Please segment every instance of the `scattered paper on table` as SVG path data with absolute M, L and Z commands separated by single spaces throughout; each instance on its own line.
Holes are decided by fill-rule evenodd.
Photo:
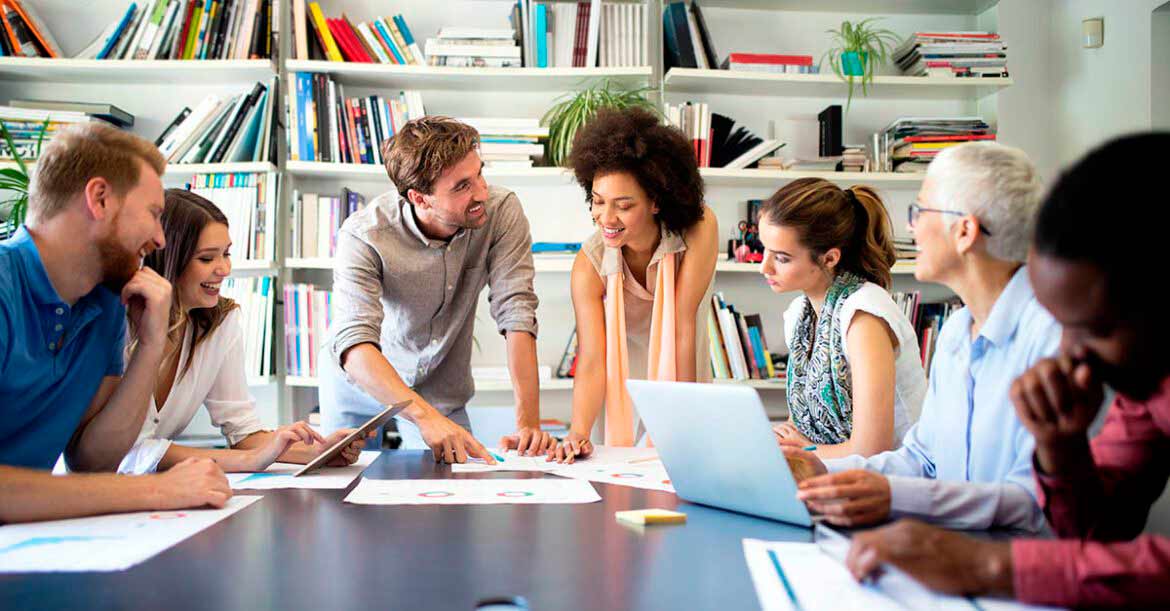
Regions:
M 125 570 L 143 562 L 222 520 L 262 498 L 258 496 L 236 496 L 222 509 L 204 509 L 131 513 L 23 524 L 0 526 L 0 573 L 59 572 L 105 572 Z
M 362 451 L 358 460 L 352 465 L 345 467 L 325 467 L 299 477 L 291 476 L 305 465 L 285 463 L 273 463 L 266 471 L 254 473 L 230 473 L 226 474 L 233 490 L 287 489 L 291 488 L 308 489 L 344 489 L 358 477 L 380 455 L 380 451 Z
M 586 481 L 548 478 L 542 479 L 477 479 L 375 480 L 363 478 L 344 500 L 349 503 L 379 505 L 424 505 L 443 504 L 447 505 L 484 504 L 557 504 L 597 502 L 601 500 L 592 485 Z
M 670 477 L 653 448 L 620 448 L 601 446 L 596 446 L 590 457 L 570 464 L 557 464 L 557 468 L 547 472 L 554 475 L 603 483 L 675 493 Z
M 515 450 L 503 451 L 490 447 L 489 452 L 504 460 L 492 466 L 480 459 L 472 459 L 463 464 L 452 464 L 451 468 L 453 473 L 511 472 L 548 472 L 562 466 L 557 463 L 548 461 L 546 455 L 532 457 L 519 455 Z
M 753 539 L 743 539 L 744 553 L 760 604 L 764 611 L 807 611 L 849 609 L 864 609 L 877 611 L 905 609 L 939 611 L 974 611 L 981 608 L 1002 610 L 1049 609 L 994 599 L 973 599 L 937 594 L 925 588 L 902 573 L 888 573 L 873 585 L 863 585 L 854 580 L 846 567 L 813 543 L 772 542 Z

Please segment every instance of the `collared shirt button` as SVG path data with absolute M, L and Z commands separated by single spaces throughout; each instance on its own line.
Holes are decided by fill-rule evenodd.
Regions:
M 448 285 L 447 288 L 449 290 L 453 290 L 453 285 Z
M 63 315 L 64 313 L 64 308 L 60 307 L 57 307 L 55 311 L 56 314 L 59 315 Z
M 54 350 L 55 348 L 55 344 L 54 342 L 50 342 L 48 345 L 48 349 L 50 350 Z
M 56 324 L 54 328 L 56 331 L 60 331 L 63 330 L 63 325 L 61 324 Z

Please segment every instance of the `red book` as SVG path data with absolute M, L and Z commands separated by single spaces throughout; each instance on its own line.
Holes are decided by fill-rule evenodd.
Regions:
M 177 48 L 177 53 L 171 55 L 173 59 L 183 59 L 183 54 L 187 43 L 191 20 L 196 7 L 197 2 L 190 2 L 187 7 L 187 10 L 181 26 L 181 37 L 180 42 Z
M 903 138 L 903 142 L 938 142 L 961 141 L 988 140 L 996 140 L 996 134 L 973 134 L 971 135 L 926 136 L 910 136 Z
M 586 51 L 587 43 L 589 18 L 591 7 L 590 2 L 584 1 L 578 3 L 576 29 L 575 33 L 572 65 L 575 67 L 584 67 L 587 55 Z
M 728 63 L 762 64 L 777 65 L 795 65 L 810 66 L 814 63 L 812 56 L 794 55 L 761 54 L 743 53 L 731 53 L 728 57 Z
M 346 22 L 340 19 L 327 19 L 327 24 L 339 47 L 347 61 L 363 63 L 372 63 L 372 61 L 364 51 L 354 36 L 353 32 Z
M 981 33 L 975 32 L 971 33 L 953 32 L 936 33 L 924 32 L 917 32 L 912 35 L 916 37 L 969 39 L 1000 40 L 1000 35 L 995 33 Z

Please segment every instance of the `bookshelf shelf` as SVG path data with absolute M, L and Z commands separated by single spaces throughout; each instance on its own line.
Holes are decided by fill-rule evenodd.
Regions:
M 274 164 L 267 162 L 243 162 L 237 163 L 187 164 L 167 164 L 164 180 L 175 177 L 187 177 L 199 174 L 222 173 L 253 173 L 276 172 L 277 168 Z
M 383 166 L 374 164 L 333 163 L 289 160 L 286 164 L 286 171 L 291 175 L 304 178 L 316 178 L 387 181 L 386 171 Z M 573 175 L 564 168 L 554 167 L 534 167 L 532 168 L 501 169 L 485 168 L 484 175 L 491 181 L 507 181 L 508 185 L 525 184 L 556 185 L 570 183 Z
M 284 65 L 288 72 L 330 73 L 340 84 L 373 87 L 398 87 L 435 90 L 481 90 L 486 89 L 512 92 L 535 91 L 563 92 L 594 80 L 608 79 L 616 84 L 632 87 L 649 85 L 653 74 L 652 66 L 599 68 L 471 68 L 375 64 L 310 60 L 287 60 Z
M 247 377 L 247 385 L 250 387 L 260 387 L 267 386 L 275 382 L 274 376 L 265 376 L 261 377 Z
M 666 93 L 719 94 L 790 97 L 832 97 L 844 95 L 847 85 L 833 74 L 777 74 L 683 68 L 670 68 L 663 82 Z M 874 76 L 867 98 L 882 99 L 960 99 L 980 98 L 1012 85 L 1012 78 L 938 78 L 903 76 Z M 864 101 L 866 97 L 855 96 L 855 101 Z
M 244 84 L 270 79 L 276 72 L 276 66 L 268 60 L 99 60 L 4 57 L 0 59 L 0 80 L 19 80 L 23 82 L 55 82 L 108 84 L 119 83 L 203 85 L 210 84 Z
M 233 276 L 238 272 L 247 272 L 246 275 L 250 275 L 275 273 L 277 267 L 275 261 L 261 260 L 240 260 L 242 261 L 233 262 L 232 266 Z
M 786 391 L 786 386 L 783 377 L 767 380 L 742 380 L 719 379 L 713 381 L 717 384 L 738 385 L 747 386 L 759 390 Z M 494 380 L 479 380 L 475 382 L 476 392 L 512 392 L 512 386 L 510 381 L 492 379 Z M 556 378 L 558 379 L 540 380 L 540 391 L 571 391 L 573 387 L 573 379 Z M 319 386 L 318 378 L 298 376 L 285 376 L 285 382 L 286 386 L 295 387 L 310 388 Z
M 917 188 L 922 182 L 924 174 L 881 172 L 832 172 L 810 171 L 785 171 L 766 169 L 701 168 L 700 172 L 707 186 L 746 187 L 765 187 L 776 188 L 782 184 L 802 178 L 822 178 L 838 184 L 866 184 L 891 187 Z
M 834 13 L 887 14 L 938 14 L 977 15 L 996 5 L 999 0 L 821 0 L 813 4 L 805 0 L 704 0 L 702 4 L 703 8 L 726 8 L 787 11 L 809 11 Z
M 535 271 L 539 273 L 566 273 L 571 271 L 576 254 L 539 254 L 533 256 Z M 333 266 L 332 259 L 326 258 L 286 258 L 284 266 L 288 269 L 315 270 L 331 270 Z M 759 273 L 759 264 L 753 263 L 742 263 L 724 260 L 719 260 L 716 265 L 716 273 Z M 896 275 L 913 275 L 915 270 L 913 262 L 899 262 L 892 267 L 892 273 Z
M 286 386 L 308 388 L 315 388 L 319 386 L 318 378 L 305 376 L 285 376 L 284 380 Z

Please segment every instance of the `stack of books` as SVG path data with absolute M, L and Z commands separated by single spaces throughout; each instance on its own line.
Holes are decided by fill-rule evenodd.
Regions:
M 293 376 L 318 377 L 317 356 L 326 339 L 331 320 L 331 292 L 310 284 L 286 283 L 283 288 L 284 298 L 284 316 L 286 367 L 287 375 Z
M 688 102 L 680 105 L 666 104 L 664 110 L 668 123 L 680 129 L 692 143 L 699 167 L 746 169 L 786 144 L 777 139 L 763 139 L 728 117 L 711 112 L 708 104 Z
M 815 74 L 819 72 L 818 66 L 814 64 L 812 56 L 804 55 L 787 55 L 744 53 L 731 53 L 719 67 L 725 70 L 786 74 Z
M 907 75 L 948 78 L 959 77 L 1008 77 L 1006 47 L 998 34 L 989 32 L 918 32 L 907 38 L 894 52 L 892 56 L 897 66 Z
M 74 57 L 85 59 L 199 59 L 255 59 L 274 58 L 278 47 L 279 21 L 279 0 L 142 0 L 133 2 L 88 45 Z
M 777 367 L 777 362 L 768 348 L 761 318 L 758 314 L 743 315 L 725 300 L 721 291 L 713 295 L 707 325 L 712 374 L 715 379 L 733 379 L 738 380 L 783 378 L 784 367 Z
M 37 158 L 44 131 L 43 143 L 47 143 L 59 130 L 69 125 L 89 122 L 94 120 L 90 115 L 79 112 L 25 108 L 13 106 L 0 106 L 0 118 L 12 138 L 17 152 L 23 160 L 33 160 Z M 0 138 L 0 160 L 14 160 L 14 155 L 8 143 Z
M 32 7 L 24 0 L 1 0 L 0 5 L 0 56 L 10 56 L 56 58 L 62 57 L 61 49 Z
M 190 190 L 216 204 L 228 219 L 233 259 L 237 263 L 248 260 L 270 262 L 274 260 L 275 212 L 278 192 L 279 174 L 259 173 L 220 173 L 216 174 L 198 174 L 193 176 L 189 185 Z
M 248 377 L 266 377 L 274 374 L 272 354 L 274 297 L 275 289 L 274 278 L 269 276 L 227 278 L 222 285 L 221 294 L 236 301 L 240 308 L 244 333 L 244 349 L 245 371 Z
M 307 2 L 303 0 L 292 0 L 292 28 L 293 44 L 292 53 L 294 59 L 409 65 L 426 65 L 426 60 L 403 16 L 379 17 L 363 22 L 355 22 L 343 13 L 340 18 L 326 18 L 318 2 Z
M 868 171 L 868 162 L 866 149 L 865 145 L 846 145 L 842 156 L 841 165 L 842 171 L 849 172 L 861 172 Z
M 436 66 L 471 67 L 519 67 L 523 64 L 521 49 L 516 40 L 514 30 L 508 28 L 496 29 L 491 28 L 443 27 L 435 38 L 428 38 L 426 42 L 426 53 L 429 65 Z M 542 43 L 541 52 L 546 53 L 545 48 Z
M 602 11 L 599 29 L 598 50 L 598 65 L 602 67 L 625 67 L 649 65 L 650 59 L 646 44 L 648 38 L 646 28 L 646 6 L 642 3 L 605 3 L 600 6 Z M 573 5 L 563 5 L 569 8 Z
M 496 168 L 524 168 L 531 167 L 544 156 L 544 146 L 541 141 L 547 140 L 549 133 L 548 127 L 540 127 L 538 119 L 518 118 L 462 118 L 458 120 L 473 127 L 479 132 L 481 141 L 480 148 L 481 157 L 487 167 Z
M 920 353 L 924 368 L 929 375 L 931 363 L 935 352 L 938 335 L 947 318 L 955 311 L 964 305 L 956 299 L 940 303 L 923 303 L 921 293 L 917 291 L 891 293 L 892 297 L 915 328 L 920 344 Z
M 112 104 L 87 102 L 79 102 L 48 100 L 12 100 L 8 103 L 11 107 L 47 111 L 51 113 L 61 111 L 83 113 L 93 118 L 102 120 L 120 128 L 130 128 L 134 126 L 135 116 Z
M 893 241 L 895 249 L 896 257 L 898 263 L 911 263 L 915 262 L 918 256 L 918 249 L 916 245 L 916 241 L 912 238 L 895 238 Z
M 690 4 L 680 1 L 673 1 L 665 7 L 663 13 L 663 30 L 665 66 L 668 71 L 671 67 L 709 69 L 717 69 L 720 65 L 704 18 L 699 3 L 695 0 L 691 0 Z
M 193 108 L 185 107 L 155 140 L 155 144 L 168 162 L 177 164 L 276 161 L 276 133 L 279 120 L 278 76 L 266 84 L 258 82 L 247 92 L 226 99 L 211 93 Z
M 292 221 L 290 225 L 289 256 L 296 258 L 304 258 L 333 257 L 336 253 L 336 235 L 346 218 L 364 208 L 366 201 L 365 196 L 344 187 L 339 195 L 294 192 L 292 208 Z
M 342 86 L 327 75 L 318 73 L 292 73 L 289 78 L 295 89 L 289 99 L 289 127 L 286 132 L 290 156 L 292 160 L 382 165 L 381 144 L 392 136 L 408 121 L 425 115 L 421 94 L 416 91 L 401 91 L 396 99 L 377 96 L 346 98 Z
M 996 139 L 996 133 L 981 117 L 898 118 L 876 136 L 878 146 L 877 160 L 883 170 L 889 172 L 922 173 L 937 154 L 946 148 L 967 142 Z

